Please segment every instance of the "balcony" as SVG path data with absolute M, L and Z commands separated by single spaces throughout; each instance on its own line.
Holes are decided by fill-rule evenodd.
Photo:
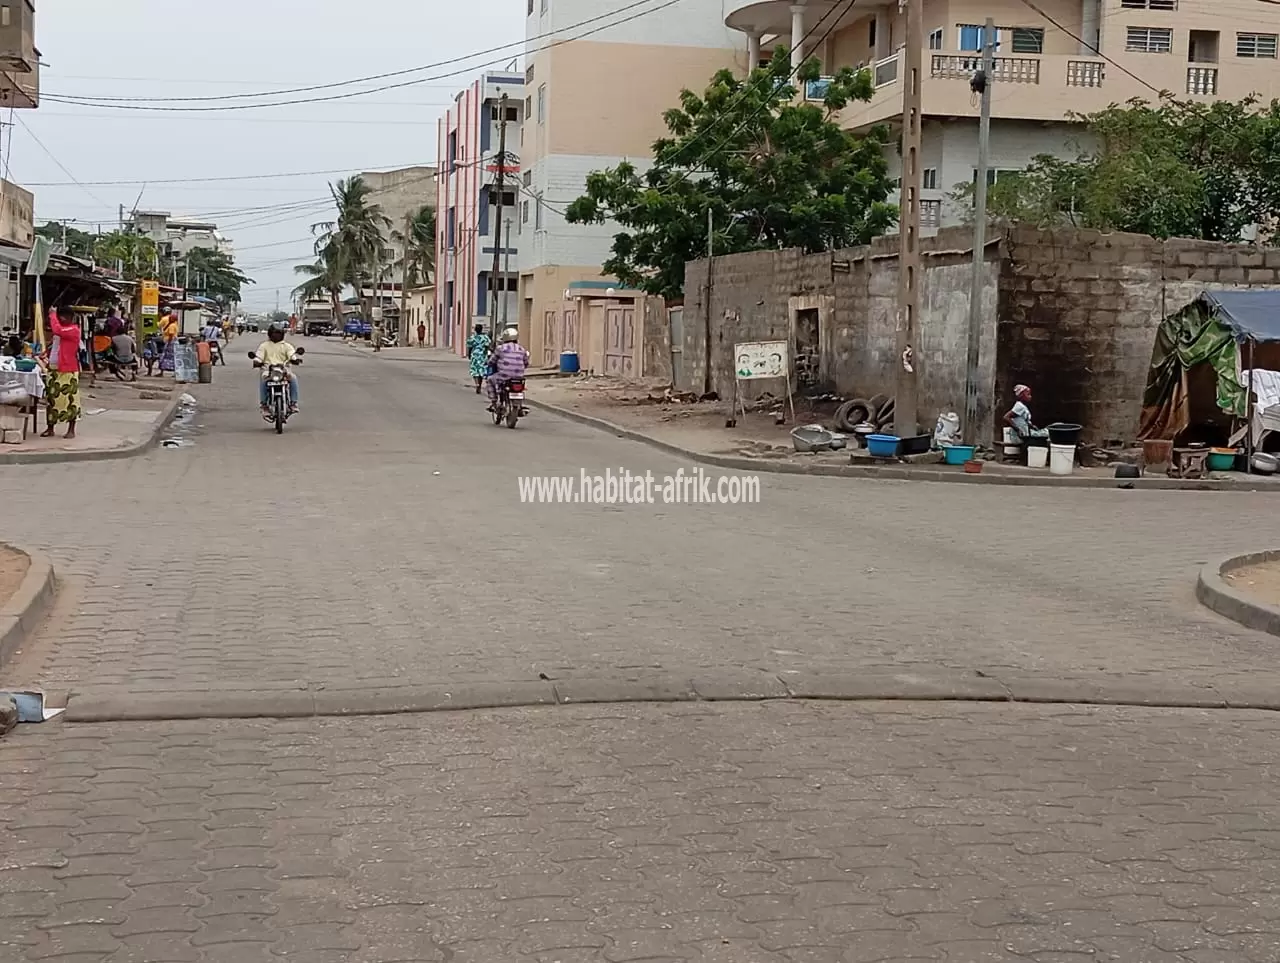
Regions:
M 29 74 L 36 70 L 39 58 L 34 42 L 35 10 L 31 0 L 11 0 L 0 5 L 0 69 L 17 74 Z
M 0 107 L 11 107 L 19 109 L 33 109 L 39 106 L 40 70 L 37 51 L 35 55 L 37 59 L 33 70 L 26 73 L 0 73 Z
M 996 57 L 994 63 L 994 81 L 1033 84 L 1040 84 L 1040 57 Z M 932 55 L 930 73 L 931 78 L 960 79 L 969 80 L 982 68 L 982 57 L 978 55 L 944 55 Z
M 874 87 L 878 89 L 896 82 L 899 76 L 899 55 L 896 54 L 876 62 L 872 67 Z
M 1099 88 L 1103 86 L 1105 79 L 1105 62 L 1090 60 L 1068 60 L 1066 82 L 1068 86 Z

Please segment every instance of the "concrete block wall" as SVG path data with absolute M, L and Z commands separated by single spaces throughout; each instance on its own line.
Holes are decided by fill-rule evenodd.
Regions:
M 711 303 L 711 387 L 726 399 L 733 395 L 734 342 L 793 339 L 792 308 L 797 300 L 829 295 L 832 308 L 820 317 L 820 375 L 826 388 L 849 397 L 894 393 L 898 359 L 895 334 L 898 296 L 897 238 L 879 238 L 867 247 L 808 255 L 796 250 L 766 251 L 716 258 L 713 265 Z M 971 232 L 957 227 L 921 241 L 924 270 L 921 286 L 919 335 L 914 357 L 919 375 L 921 428 L 930 430 L 939 410 L 947 406 L 963 411 L 967 356 L 968 307 L 971 272 Z M 683 390 L 704 390 L 707 260 L 687 264 L 685 292 Z M 995 315 L 1000 271 L 998 244 L 989 246 L 979 370 L 982 385 L 979 430 L 990 434 L 995 358 Z M 767 390 L 777 395 L 781 387 L 768 381 L 743 385 L 747 399 Z
M 1022 382 L 1032 386 L 1035 397 L 1033 411 L 1038 424 L 1065 421 L 1084 425 L 1083 440 L 1095 444 L 1128 443 L 1136 434 L 1156 333 L 1162 319 L 1194 300 L 1202 291 L 1247 287 L 1280 288 L 1280 251 L 1263 251 L 1253 247 L 1185 239 L 1162 241 L 1141 235 L 1072 230 L 1043 231 L 1018 226 L 1004 236 L 998 311 L 996 393 L 999 404 L 1011 403 L 1012 385 Z

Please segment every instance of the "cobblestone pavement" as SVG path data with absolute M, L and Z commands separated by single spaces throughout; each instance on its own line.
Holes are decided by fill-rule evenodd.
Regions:
M 1198 564 L 1219 553 L 1280 544 L 1280 503 L 1272 495 L 968 487 L 764 475 L 762 505 L 690 506 L 521 505 L 516 475 L 691 468 L 660 452 L 536 412 L 515 431 L 492 427 L 472 392 L 426 373 L 443 365 L 383 363 L 338 344 L 313 341 L 302 376 L 304 411 L 277 438 L 253 410 L 253 376 L 247 364 L 216 369 L 217 384 L 201 389 L 196 445 L 118 462 L 0 467 L 5 509 L 3 539 L 47 550 L 61 574 L 80 586 L 56 640 L 18 666 L 17 676 L 56 687 L 179 690 L 224 687 L 537 679 L 679 669 L 793 671 L 924 665 L 1016 669 L 1062 677 L 1112 672 L 1189 682 L 1276 677 L 1275 643 L 1199 609 L 1191 590 Z M 81 499 L 81 512 L 55 510 L 55 492 Z
M 1272 963 L 1280 957 L 1280 812 L 1273 801 L 1280 758 L 1280 715 L 1218 711 L 771 702 L 761 704 L 573 707 L 336 720 L 22 726 L 1 749 L 0 960 L 75 963 L 254 963 L 285 958 L 311 963 L 693 961 L 708 963 L 869 963 L 890 960 L 1033 963 Z

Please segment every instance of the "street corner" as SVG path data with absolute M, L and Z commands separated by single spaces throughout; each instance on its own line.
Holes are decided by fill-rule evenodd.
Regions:
M 1210 561 L 1201 567 L 1196 584 L 1196 596 L 1203 605 L 1220 615 L 1251 629 L 1280 637 L 1280 549 L 1269 549 L 1225 557 Z
M 56 586 L 54 569 L 51 561 L 40 552 L 29 552 L 0 542 L 0 670 L 4 670 L 18 659 L 31 642 L 53 603 Z

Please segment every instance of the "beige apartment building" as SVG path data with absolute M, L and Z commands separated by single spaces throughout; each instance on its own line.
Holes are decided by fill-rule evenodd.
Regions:
M 1280 63 L 1277 59 L 1280 6 L 1258 0 L 984 0 L 924 0 L 922 213 L 925 230 L 961 221 L 963 212 L 947 199 L 957 185 L 972 181 L 976 169 L 978 108 L 968 84 L 980 63 L 984 22 L 992 17 L 998 30 L 991 135 L 991 179 L 1026 166 L 1038 153 L 1070 157 L 1089 147 L 1069 113 L 1087 113 L 1137 97 L 1154 99 L 1153 87 L 1190 100 L 1240 99 L 1254 92 L 1267 100 L 1280 94 Z M 876 88 L 872 101 L 848 106 L 840 119 L 849 130 L 901 119 L 905 24 L 897 0 L 857 0 L 824 43 L 815 43 L 825 30 L 815 32 L 809 48 L 797 52 L 821 58 L 826 74 L 846 66 L 871 68 Z M 832 8 L 843 10 L 848 0 L 724 0 L 725 25 L 744 32 L 753 48 L 769 49 L 803 35 Z M 892 170 L 901 169 L 896 149 L 888 155 Z
M 746 38 L 725 26 L 723 0 L 682 0 L 674 5 L 655 2 L 641 8 L 628 0 L 527 0 L 525 114 L 518 151 L 521 159 L 518 230 L 519 297 L 521 334 L 538 364 L 552 361 L 559 349 L 584 350 L 578 315 L 607 303 L 605 336 L 614 370 L 632 371 L 639 335 L 636 293 L 618 290 L 617 281 L 602 275 L 601 264 L 609 257 L 617 224 L 575 226 L 564 221 L 563 209 L 584 192 L 587 175 L 629 160 L 643 171 L 650 161 L 652 143 L 667 132 L 661 116 L 675 105 L 683 88 L 701 92 L 718 69 L 746 67 Z

